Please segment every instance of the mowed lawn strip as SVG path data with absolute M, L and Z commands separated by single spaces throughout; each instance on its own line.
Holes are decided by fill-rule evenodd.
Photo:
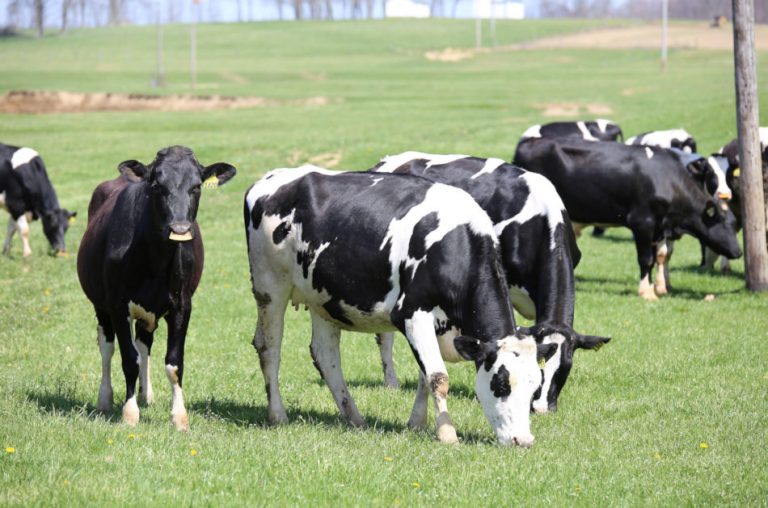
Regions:
M 735 136 L 732 55 L 726 51 L 672 50 L 667 73 L 659 73 L 658 52 L 647 50 L 548 50 L 488 52 L 457 62 L 428 61 L 425 51 L 474 46 L 474 22 L 449 20 L 200 25 L 198 93 L 260 96 L 281 102 L 327 96 L 327 105 L 284 102 L 248 110 L 193 112 L 106 112 L 51 115 L 0 115 L 0 142 L 32 146 L 42 154 L 63 207 L 80 212 L 67 237 L 70 258 L 50 258 L 39 221 L 32 224 L 32 258 L 22 259 L 17 237 L 10 257 L 0 261 L 0 505 L 132 504 L 385 506 L 410 505 L 670 505 L 693 504 L 762 505 L 768 495 L 768 352 L 768 297 L 744 291 L 742 259 L 729 276 L 699 272 L 699 243 L 688 237 L 677 243 L 671 264 L 672 295 L 652 304 L 636 297 L 638 271 L 629 231 L 611 228 L 604 239 L 581 236 L 582 262 L 576 271 L 577 293 L 575 326 L 579 331 L 614 337 L 600 352 L 579 351 L 557 414 L 531 417 L 536 443 L 531 450 L 499 447 L 474 397 L 472 364 L 449 365 L 451 388 L 448 402 L 462 445 L 440 446 L 430 431 L 412 432 L 405 427 L 415 392 L 416 366 L 405 340 L 398 337 L 395 352 L 401 390 L 384 390 L 377 346 L 370 335 L 344 333 L 342 348 L 345 376 L 368 427 L 357 431 L 341 423 L 331 396 L 311 362 L 308 313 L 288 308 L 280 384 L 292 423 L 276 429 L 266 426 L 266 399 L 257 356 L 251 345 L 257 310 L 251 294 L 242 220 L 242 196 L 250 184 L 269 169 L 312 161 L 352 169 L 368 169 L 379 157 L 410 149 L 510 159 L 520 133 L 529 125 L 571 116 L 544 117 L 544 110 L 575 105 L 583 118 L 608 117 L 622 125 L 626 136 L 657 128 L 686 127 L 698 140 L 702 153 L 714 152 Z M 158 149 L 171 144 L 187 144 L 205 164 L 224 160 L 238 167 L 238 177 L 220 189 L 203 191 L 198 219 L 206 245 L 206 269 L 195 297 L 187 344 L 185 390 L 192 431 L 178 434 L 169 423 L 170 391 L 164 374 L 165 324 L 157 331 L 152 366 L 156 405 L 144 409 L 136 429 L 119 423 L 125 388 L 118 356 L 113 360 L 114 410 L 106 416 L 94 413 L 101 371 L 94 315 L 76 280 L 75 259 L 92 188 L 115 175 L 118 162 L 134 158 L 149 163 Z M 168 87 L 154 90 L 154 27 L 72 31 L 68 36 L 0 39 L 0 92 L 16 89 L 175 94 L 189 92 L 187 26 L 165 27 Z M 600 26 L 600 21 L 498 22 L 500 45 Z M 761 57 L 757 79 L 768 83 L 768 68 Z M 761 102 L 768 103 L 768 88 L 760 87 Z

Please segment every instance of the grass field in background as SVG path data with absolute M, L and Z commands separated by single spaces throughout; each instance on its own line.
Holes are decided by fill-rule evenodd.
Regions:
M 553 50 L 488 52 L 456 63 L 427 61 L 424 51 L 474 46 L 474 21 L 430 20 L 229 24 L 198 26 L 198 94 L 255 95 L 285 101 L 327 96 L 327 106 L 284 104 L 246 110 L 199 112 L 108 112 L 54 115 L 0 115 L 0 142 L 34 147 L 42 154 L 63 206 L 80 214 L 67 236 L 70 258 L 51 259 L 39 222 L 32 225 L 33 257 L 22 260 L 17 236 L 11 257 L 0 260 L 0 505 L 321 505 L 364 506 L 573 505 L 765 505 L 768 498 L 768 297 L 744 291 L 742 259 L 729 277 L 698 271 L 698 243 L 688 237 L 677 244 L 671 267 L 673 294 L 653 303 L 636 297 L 638 270 L 629 232 L 610 229 L 605 239 L 580 238 L 583 259 L 577 270 L 576 329 L 614 338 L 598 353 L 579 351 L 556 414 L 531 417 L 536 443 L 531 450 L 498 447 L 473 393 L 474 369 L 470 364 L 451 365 L 449 405 L 462 445 L 454 447 L 437 444 L 432 432 L 410 432 L 405 426 L 415 393 L 416 365 L 403 338 L 396 343 L 396 360 L 403 389 L 384 390 L 377 349 L 371 336 L 345 333 L 342 348 L 345 376 L 368 427 L 354 431 L 340 422 L 332 397 L 310 362 L 308 314 L 288 310 L 280 382 L 291 424 L 276 429 L 266 426 L 266 399 L 256 353 L 251 346 L 257 311 L 251 296 L 242 220 L 243 191 L 269 168 L 338 159 L 338 168 L 365 169 L 385 155 L 410 149 L 510 158 L 524 128 L 550 119 L 541 115 L 547 104 L 579 103 L 584 117 L 607 117 L 619 122 L 627 136 L 656 128 L 686 127 L 696 137 L 703 153 L 713 152 L 736 136 L 731 53 L 673 49 L 667 73 L 660 73 L 657 51 Z M 121 425 L 119 405 L 106 417 L 94 413 L 101 369 L 93 313 L 77 282 L 74 254 L 84 230 L 89 193 L 101 181 L 114 177 L 119 161 L 135 158 L 149 163 L 158 149 L 173 143 L 192 147 L 204 165 L 221 160 L 237 165 L 238 177 L 218 190 L 204 191 L 198 217 L 206 245 L 206 269 L 195 299 L 186 352 L 185 393 L 191 421 L 190 433 L 176 433 L 169 424 L 170 394 L 163 368 L 165 326 L 157 331 L 152 368 L 157 404 L 143 410 L 138 428 Z M 155 31 L 150 27 L 75 31 L 64 37 L 0 39 L 0 93 L 13 89 L 146 93 L 189 93 L 188 27 L 172 26 L 165 29 L 167 88 L 152 89 Z M 500 45 L 606 25 L 597 21 L 497 22 Z M 116 402 L 123 403 L 124 384 L 117 357 L 112 368 Z M 768 55 L 761 54 L 758 79 L 768 84 Z M 589 114 L 588 104 L 604 106 L 611 113 Z M 760 87 L 762 103 L 768 105 L 768 87 Z

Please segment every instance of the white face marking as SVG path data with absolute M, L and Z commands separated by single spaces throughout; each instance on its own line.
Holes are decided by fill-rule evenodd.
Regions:
M 486 161 L 482 169 L 476 173 L 471 176 L 470 179 L 475 179 L 479 177 L 484 174 L 489 174 L 494 172 L 498 168 L 506 162 L 500 159 L 494 158 L 490 158 L 486 160 Z
M 537 350 L 534 339 L 530 337 L 521 339 L 511 336 L 500 341 L 496 362 L 488 372 L 483 364 L 478 370 L 476 381 L 476 395 L 488 420 L 502 445 L 514 442 L 524 446 L 529 446 L 534 442 L 530 430 L 530 406 L 533 395 L 540 385 L 541 379 L 541 372 L 536 360 Z M 507 397 L 497 397 L 491 389 L 492 379 L 504 365 L 508 373 L 511 392 Z
M 654 152 L 653 151 L 650 147 L 646 146 L 645 148 L 645 152 L 648 159 L 650 159 L 654 156 Z
M 535 125 L 530 127 L 522 134 L 521 138 L 538 138 L 542 137 L 541 134 L 540 129 L 541 131 L 541 125 Z
M 598 127 L 601 132 L 605 133 L 608 125 L 613 125 L 613 122 L 609 120 L 603 119 L 596 119 L 596 123 Z
M 130 319 L 143 321 L 145 330 L 152 333 L 157 327 L 157 318 L 155 314 L 146 310 L 140 305 L 132 301 L 129 301 L 128 306 L 128 312 Z
M 11 159 L 11 164 L 13 169 L 16 169 L 25 164 L 29 163 L 33 158 L 38 156 L 38 153 L 34 149 L 23 147 L 25 148 L 21 148 L 14 153 Z
M 582 134 L 584 140 L 591 141 L 600 141 L 592 135 L 587 128 L 584 122 L 579 120 L 576 124 L 579 130 Z
M 546 216 L 550 231 L 550 249 L 553 250 L 557 247 L 554 232 L 558 225 L 563 223 L 563 216 L 564 204 L 552 183 L 545 177 L 536 173 L 526 172 L 519 177 L 526 182 L 530 191 L 523 207 L 517 215 L 494 224 L 494 232 L 498 237 L 510 223 L 522 224 L 537 216 Z
M 706 159 L 708 163 L 716 175 L 718 184 L 715 194 L 721 199 L 728 200 L 732 198 L 732 193 L 726 182 L 725 173 L 723 170 L 723 166 L 727 166 L 727 160 L 723 158 L 718 158 L 711 156 Z
M 383 164 L 375 170 L 377 172 L 386 173 L 390 173 L 407 163 L 416 160 L 428 160 L 426 168 L 436 165 L 442 165 L 450 163 L 460 159 L 466 158 L 469 156 L 456 154 L 446 155 L 441 155 L 412 151 L 408 151 L 397 155 L 392 156 L 388 156 L 382 159 Z
M 541 388 L 540 396 L 533 401 L 533 410 L 538 413 L 543 413 L 547 412 L 549 408 L 548 397 L 548 393 L 552 384 L 552 380 L 554 375 L 560 366 L 562 354 L 562 346 L 566 339 L 562 334 L 553 334 L 544 338 L 542 344 L 557 344 L 557 350 L 546 362 L 544 368 L 544 379 Z

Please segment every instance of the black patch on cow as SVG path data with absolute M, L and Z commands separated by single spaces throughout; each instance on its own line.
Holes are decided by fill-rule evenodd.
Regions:
M 488 352 L 484 362 L 483 365 L 486 371 L 490 372 L 497 359 L 497 352 L 495 351 L 490 351 L 492 352 Z
M 353 322 L 347 318 L 340 304 L 339 300 L 332 299 L 324 304 L 323 307 L 333 319 L 341 323 L 351 326 L 353 326 Z
M 426 254 L 426 236 L 431 232 L 438 228 L 439 224 L 437 213 L 433 212 L 423 217 L 414 227 L 409 245 L 408 254 L 409 257 L 415 259 L 422 259 Z
M 291 224 L 287 222 L 281 222 L 275 229 L 273 232 L 273 242 L 277 245 L 281 243 L 287 236 L 291 230 Z
M 503 364 L 499 369 L 496 374 L 493 375 L 490 385 L 490 387 L 494 394 L 497 398 L 508 397 L 511 393 L 511 386 L 509 380 L 509 372 Z

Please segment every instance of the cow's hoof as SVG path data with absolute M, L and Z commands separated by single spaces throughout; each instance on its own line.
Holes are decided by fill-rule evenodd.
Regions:
M 122 419 L 124 423 L 132 427 L 134 427 L 138 424 L 140 415 L 138 405 L 135 398 L 132 398 L 127 401 L 123 407 L 122 414 Z
M 171 420 L 177 431 L 189 431 L 189 422 L 188 413 L 184 412 L 184 413 L 171 414 Z
M 113 390 L 110 388 L 106 388 L 100 387 L 98 398 L 97 406 L 97 410 L 104 413 L 111 411 L 113 404 Z
M 644 299 L 650 301 L 657 301 L 658 297 L 655 293 L 653 289 L 648 289 L 650 290 L 640 291 L 638 292 L 639 296 Z
M 656 286 L 655 288 L 655 292 L 657 296 L 664 296 L 668 294 L 668 290 L 666 286 Z
M 347 422 L 352 426 L 357 428 L 361 428 L 366 426 L 366 422 L 365 421 L 361 416 L 357 415 L 352 417 L 347 418 Z
M 438 440 L 443 443 L 452 444 L 458 444 L 459 441 L 454 427 L 446 424 L 438 427 L 437 434 Z
M 393 378 L 386 377 L 384 383 L 385 388 L 392 389 L 399 389 L 400 387 L 398 379 L 395 377 L 391 377 Z
M 289 421 L 286 413 L 284 412 L 269 412 L 268 417 L 269 424 L 274 426 L 287 424 Z

